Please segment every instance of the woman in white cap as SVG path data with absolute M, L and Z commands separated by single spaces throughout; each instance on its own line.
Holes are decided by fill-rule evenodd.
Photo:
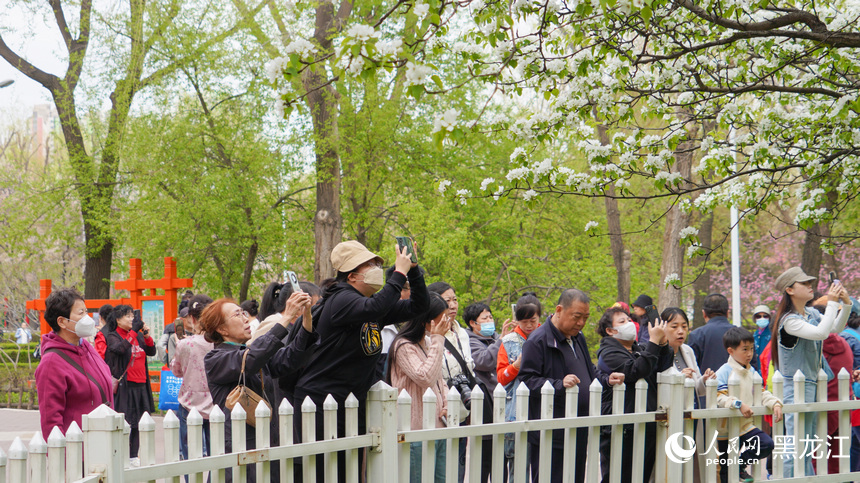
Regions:
M 839 281 L 832 284 L 827 294 L 827 307 L 823 315 L 817 310 L 805 305 L 815 297 L 813 283 L 817 278 L 805 274 L 800 267 L 792 267 L 781 274 L 774 285 L 781 296 L 771 328 L 771 350 L 774 366 L 785 377 L 784 396 L 783 401 L 787 404 L 794 403 L 795 393 L 793 379 L 799 370 L 806 378 L 804 398 L 806 402 L 815 402 L 818 373 L 824 366 L 822 355 L 822 341 L 832 333 L 842 332 L 850 313 L 851 303 L 846 291 Z M 804 427 L 799 430 L 801 439 L 815 438 L 817 417 L 806 416 Z M 794 435 L 795 415 L 789 412 L 785 418 L 785 435 Z M 784 477 L 792 477 L 794 473 L 794 458 L 788 456 L 785 460 Z M 814 475 L 811 459 L 808 454 L 804 454 L 805 475 Z M 807 453 L 801 441 L 795 440 L 795 449 Z
M 753 310 L 753 321 L 757 327 L 754 333 L 754 356 L 752 364 L 761 374 L 760 359 L 763 349 L 770 343 L 771 337 L 770 321 L 771 313 L 770 308 L 766 305 L 758 305 Z

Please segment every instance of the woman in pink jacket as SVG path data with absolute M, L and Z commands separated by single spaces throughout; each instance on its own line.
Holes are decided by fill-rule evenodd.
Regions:
M 423 402 L 422 398 L 427 389 L 431 388 L 437 398 L 436 427 L 445 427 L 444 419 L 447 415 L 447 386 L 442 375 L 442 363 L 444 356 L 444 335 L 450 326 L 451 321 L 446 318 L 447 304 L 440 295 L 431 292 L 428 311 L 405 324 L 392 343 L 389 357 L 390 379 L 393 386 L 399 389 L 405 389 L 412 399 L 411 412 L 411 429 L 422 429 Z M 421 482 L 421 443 L 412 443 L 410 454 L 410 483 Z M 444 440 L 436 441 L 435 482 L 445 482 L 445 461 L 446 445 Z
M 94 321 L 88 314 L 84 298 L 74 289 L 63 289 L 53 292 L 46 300 L 45 319 L 53 330 L 41 337 L 42 359 L 35 373 L 43 438 L 47 439 L 54 427 L 59 427 L 64 434 L 73 421 L 80 427 L 82 423 L 82 415 L 90 412 L 102 404 L 113 405 L 112 381 L 109 367 L 85 338 L 91 337 L 96 333 Z

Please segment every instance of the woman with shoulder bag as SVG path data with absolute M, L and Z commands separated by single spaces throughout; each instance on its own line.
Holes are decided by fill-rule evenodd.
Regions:
M 84 299 L 78 292 L 72 289 L 61 289 L 52 293 L 46 300 L 45 319 L 53 330 L 41 338 L 42 358 L 35 373 L 36 387 L 38 395 L 42 435 L 47 439 L 54 427 L 59 427 L 64 434 L 73 421 L 80 427 L 82 423 L 82 415 L 90 412 L 103 403 L 112 406 L 111 375 L 108 367 L 95 350 L 85 339 L 95 333 L 95 322 L 88 314 Z
M 254 406 L 246 403 L 258 398 L 267 402 L 270 408 L 277 407 L 279 401 L 274 401 L 276 378 L 303 364 L 312 353 L 309 349 L 317 343 L 318 337 L 312 330 L 312 324 L 309 312 L 311 297 L 305 293 L 293 293 L 287 303 L 281 320 L 264 335 L 245 346 L 252 336 L 248 316 L 233 300 L 224 298 L 212 302 L 201 314 L 200 323 L 205 338 L 216 346 L 204 356 L 204 365 L 213 402 L 225 413 L 225 439 L 227 452 L 232 452 L 232 437 L 231 412 L 235 404 L 242 404 L 248 417 L 246 421 L 246 449 L 254 449 L 256 445 Z M 302 330 L 288 346 L 284 347 L 283 340 L 287 333 L 287 327 L 303 314 Z M 270 423 L 270 442 L 276 446 L 279 440 L 277 418 L 273 417 Z M 247 465 L 247 482 L 256 482 L 255 465 Z M 279 464 L 271 464 L 271 481 L 279 481 Z M 232 482 L 232 473 L 227 470 L 225 477 L 227 482 Z M 236 397 L 241 391 L 250 397 L 244 400 Z
M 114 395 L 115 401 L 114 410 L 125 414 L 125 419 L 131 427 L 129 449 L 130 465 L 139 467 L 139 437 L 138 424 L 143 412 L 153 413 L 155 409 L 150 381 L 148 373 L 146 356 L 156 356 L 155 342 L 149 334 L 149 328 L 145 323 L 139 333 L 132 329 L 134 318 L 134 309 L 129 305 L 117 305 L 113 309 L 108 320 L 109 332 L 106 337 L 107 350 L 105 354 L 105 360 L 115 381 Z

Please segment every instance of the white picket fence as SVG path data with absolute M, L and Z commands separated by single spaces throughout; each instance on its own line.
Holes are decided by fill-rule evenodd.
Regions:
M 468 437 L 471 463 L 469 481 L 479 481 L 482 436 L 491 436 L 493 460 L 491 477 L 494 482 L 503 481 L 505 432 L 515 434 L 514 482 L 528 482 L 527 432 L 540 431 L 540 468 L 549 468 L 552 430 L 565 430 L 565 456 L 562 467 L 540 472 L 540 482 L 549 481 L 550 473 L 561 471 L 565 481 L 572 481 L 575 465 L 586 464 L 588 482 L 600 481 L 598 446 L 601 426 L 612 427 L 610 468 L 621 468 L 622 425 L 634 424 L 634 455 L 643 454 L 646 423 L 657 421 L 656 482 L 693 482 L 693 461 L 675 463 L 666 459 L 666 438 L 677 433 L 694 438 L 694 419 L 704 426 L 705 440 L 710 441 L 720 419 L 729 418 L 729 437 L 738 436 L 740 410 L 716 408 L 716 380 L 707 382 L 707 409 L 692 409 L 695 396 L 693 381 L 680 375 L 658 376 L 658 411 L 645 412 L 647 384 L 639 380 L 635 386 L 636 412 L 623 414 L 625 385 L 612 387 L 613 415 L 600 415 L 602 387 L 596 380 L 589 389 L 589 416 L 577 415 L 578 387 L 565 390 L 566 418 L 553 419 L 554 389 L 548 384 L 541 389 L 541 420 L 527 420 L 529 392 L 523 383 L 517 389 L 516 421 L 504 422 L 505 390 L 498 385 L 493 392 L 493 424 L 482 424 L 483 394 L 476 386 L 472 393 L 472 425 L 459 428 L 460 396 L 455 389 L 448 392 L 448 428 L 435 428 L 436 400 L 431 390 L 423 396 L 425 430 L 410 430 L 411 397 L 379 382 L 369 392 L 367 403 L 367 434 L 358 435 L 358 401 L 352 396 L 346 402 L 346 437 L 336 438 L 336 402 L 330 397 L 323 403 L 324 431 L 321 441 L 315 441 L 315 404 L 307 398 L 300 408 L 304 442 L 293 442 L 294 409 L 285 399 L 278 408 L 279 446 L 269 447 L 270 410 L 263 404 L 256 409 L 257 429 L 255 450 L 245 450 L 245 412 L 238 406 L 231 412 L 233 451 L 225 454 L 224 414 L 216 407 L 210 415 L 210 456 L 203 457 L 202 418 L 195 410 L 187 417 L 189 460 L 179 461 L 179 419 L 169 411 L 163 421 L 164 441 L 156 441 L 154 420 L 146 413 L 140 423 L 140 467 L 128 468 L 128 426 L 122 415 L 103 405 L 84 417 L 82 430 L 73 424 L 64 437 L 56 427 L 46 442 L 38 432 L 27 446 L 17 438 L 6 455 L 0 450 L 0 483 L 108 482 L 113 483 L 164 480 L 178 483 L 185 474 L 191 482 L 203 482 L 208 472 L 213 483 L 222 483 L 226 471 L 232 471 L 233 481 L 243 482 L 249 465 L 256 465 L 257 481 L 268 481 L 272 463 L 280 466 L 281 481 L 292 482 L 294 458 L 302 458 L 303 482 L 316 482 L 316 458 L 311 456 L 323 454 L 325 482 L 337 481 L 337 451 L 346 451 L 346 480 L 358 483 L 360 449 L 367 449 L 367 482 L 409 482 L 410 442 L 423 443 L 422 481 L 433 481 L 435 445 L 425 443 L 443 439 L 446 443 L 446 481 L 456 481 L 459 438 Z M 860 401 L 850 399 L 850 375 L 843 370 L 839 375 L 839 401 L 826 402 L 827 382 L 823 370 L 818 377 L 818 402 L 803 402 L 803 375 L 795 375 L 797 402 L 784 406 L 784 413 L 797 413 L 796 433 L 803 429 L 803 418 L 818 417 L 818 435 L 827 435 L 827 411 L 839 411 L 839 435 L 850 436 L 850 410 L 860 409 Z M 827 475 L 826 451 L 818 465 L 818 477 L 803 476 L 803 464 L 794 464 L 796 475 L 805 481 L 834 482 L 853 480 L 848 474 L 848 458 L 842 458 L 838 475 Z M 575 461 L 576 428 L 587 428 L 589 452 L 586 461 Z M 716 465 L 703 465 L 703 482 L 718 482 Z M 759 428 L 761 415 L 768 413 L 757 390 L 754 411 Z M 778 372 L 773 376 L 774 394 L 782 400 L 784 380 Z M 778 481 L 783 473 L 783 459 L 774 458 L 774 476 Z M 633 475 L 643 474 L 643 458 L 633 458 Z M 738 466 L 730 466 L 729 481 L 738 481 Z M 783 436 L 783 422 L 774 424 L 773 435 Z M 738 391 L 738 380 L 729 380 L 729 394 Z M 163 450 L 163 463 L 156 464 L 156 451 Z M 612 471 L 612 482 L 620 481 L 620 471 Z M 763 462 L 753 468 L 758 480 Z M 847 437 L 842 453 L 849 454 Z

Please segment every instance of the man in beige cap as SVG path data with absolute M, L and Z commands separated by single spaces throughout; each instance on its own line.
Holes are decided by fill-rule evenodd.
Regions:
M 337 271 L 336 284 L 326 290 L 315 311 L 316 331 L 320 337 L 319 348 L 298 377 L 294 393 L 294 407 L 299 407 L 307 396 L 317 405 L 316 434 L 319 439 L 323 436 L 322 415 L 323 402 L 330 393 L 338 404 L 337 428 L 339 436 L 344 436 L 344 402 L 351 393 L 359 400 L 359 434 L 365 434 L 365 400 L 371 385 L 377 381 L 376 365 L 382 349 L 381 328 L 387 325 L 407 321 L 429 308 L 429 297 L 422 271 L 413 263 L 406 248 L 397 249 L 393 272 L 386 283 L 382 266 L 383 259 L 355 240 L 339 243 L 331 252 L 331 261 Z M 345 481 L 343 454 L 339 453 L 339 481 Z M 411 289 L 409 299 L 400 300 L 401 292 L 408 280 Z M 297 432 L 301 433 L 301 418 L 295 418 Z M 323 465 L 319 460 L 317 468 L 322 471 Z
M 753 321 L 756 325 L 757 329 L 754 333 L 754 344 L 755 356 L 752 362 L 753 367 L 760 372 L 760 357 L 762 352 L 771 339 L 770 319 L 771 315 L 771 311 L 767 305 L 758 305 L 753 310 Z

